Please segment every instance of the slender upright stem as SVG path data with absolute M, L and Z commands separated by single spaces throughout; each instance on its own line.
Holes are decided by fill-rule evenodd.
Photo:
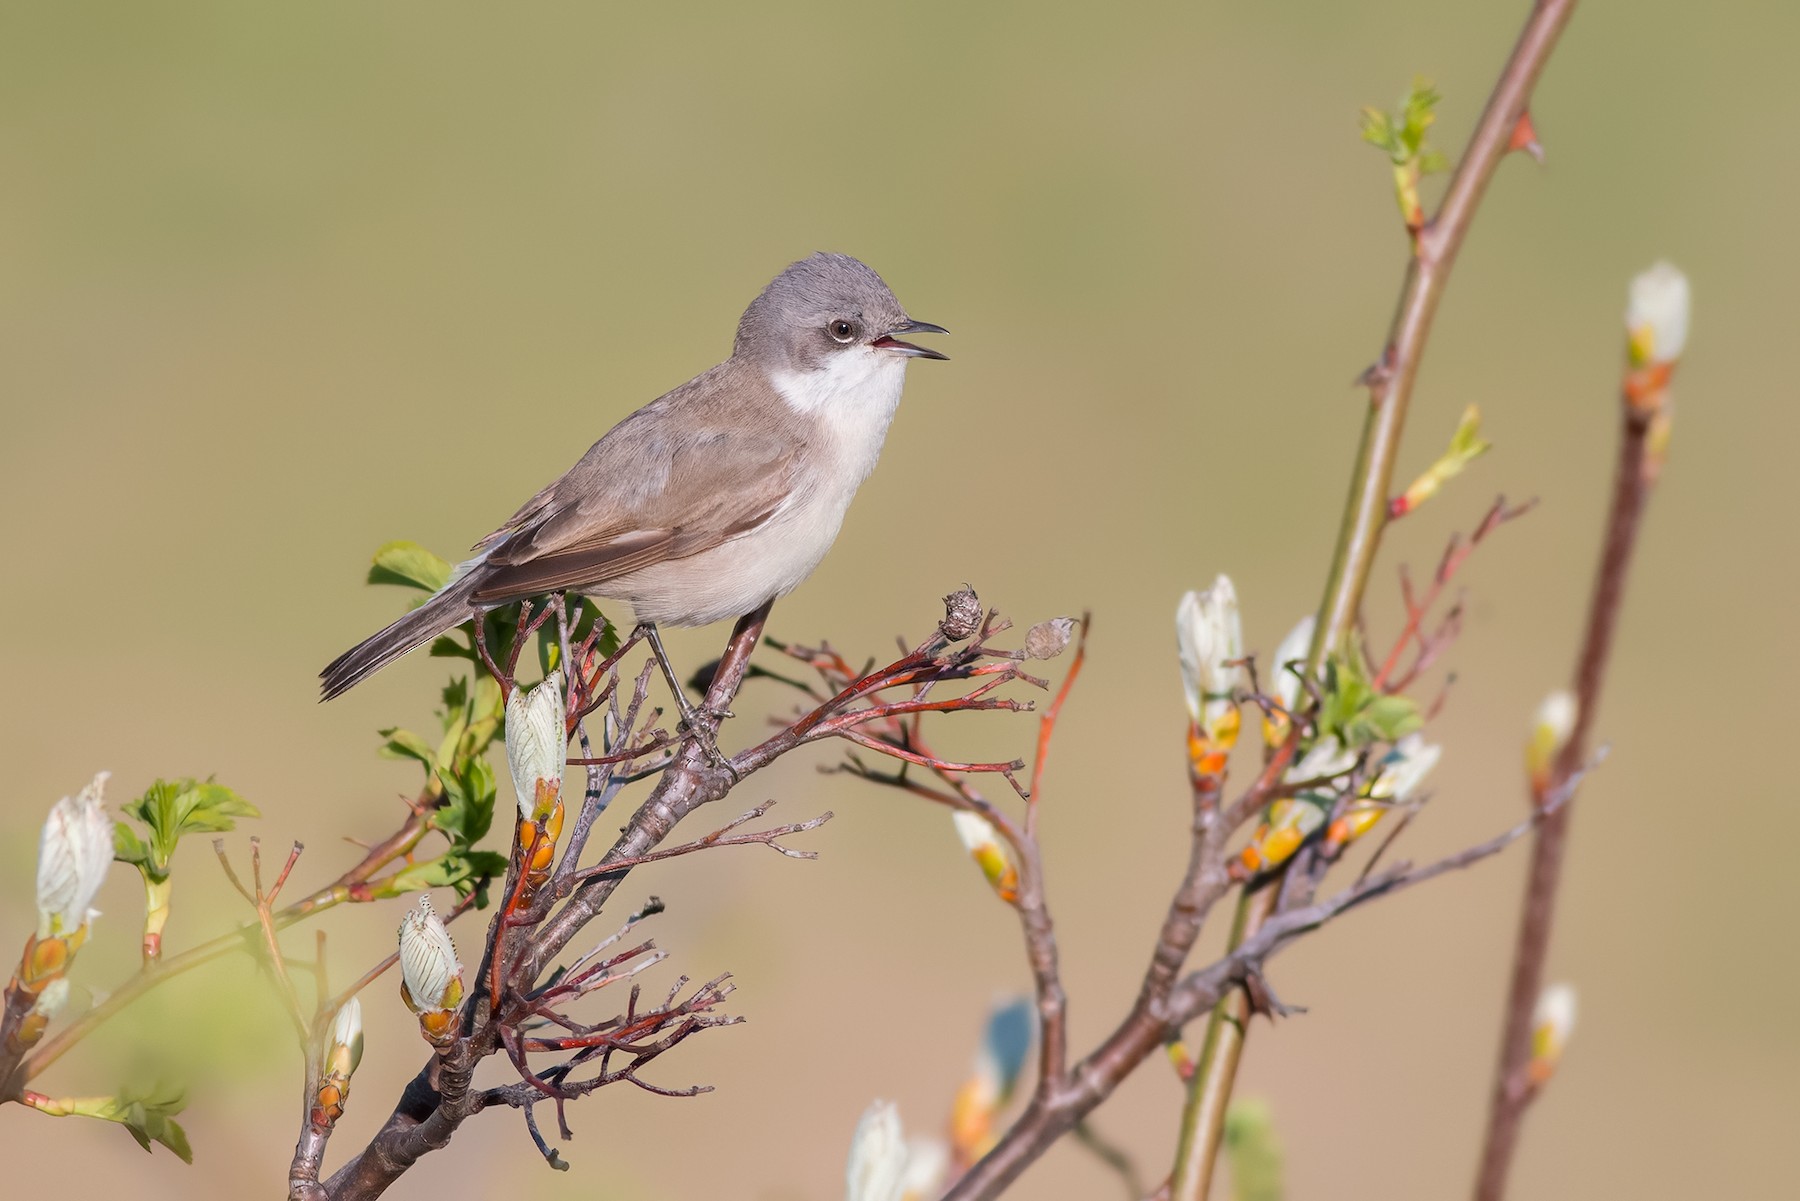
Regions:
M 1574 9 L 1575 0 L 1538 0 L 1490 97 L 1435 217 L 1420 230 L 1384 353 L 1369 375 L 1370 401 L 1338 541 L 1308 661 L 1309 674 L 1316 671 L 1327 653 L 1346 644 L 1353 631 L 1386 522 L 1393 474 L 1412 391 L 1441 296 L 1457 254 L 1495 170 L 1508 151 L 1514 129 L 1527 108 L 1532 88 Z M 1173 1201 L 1200 1201 L 1208 1192 L 1227 1105 L 1241 1055 L 1250 1001 L 1241 988 L 1224 997 L 1215 1008 L 1185 1114 L 1178 1160 L 1188 1171 L 1174 1181 Z M 1272 886 L 1244 893 L 1234 922 L 1234 945 L 1255 933 L 1274 911 L 1281 890 Z
M 1494 1082 L 1485 1141 L 1474 1194 L 1478 1201 L 1501 1201 L 1526 1111 L 1537 1094 L 1526 1078 L 1532 1055 L 1533 1015 L 1543 982 L 1572 807 L 1572 802 L 1545 817 L 1534 838 L 1503 1025 L 1502 1045 Z M 1599 704 L 1630 565 L 1646 503 L 1653 488 L 1654 470 L 1647 443 L 1653 409 L 1635 405 L 1628 394 L 1621 403 L 1622 427 L 1613 493 L 1576 673 L 1577 720 L 1558 758 L 1545 792 L 1558 791 L 1585 762 L 1593 719 Z

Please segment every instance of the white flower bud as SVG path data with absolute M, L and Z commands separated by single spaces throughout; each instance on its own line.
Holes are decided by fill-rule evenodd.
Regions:
M 908 1153 L 896 1107 L 892 1103 L 877 1100 L 865 1111 L 854 1133 L 846 1174 L 846 1201 L 903 1201 Z
M 1435 744 L 1426 744 L 1420 734 L 1414 733 L 1401 739 L 1383 760 L 1375 779 L 1369 789 L 1369 795 L 1377 799 L 1399 802 L 1405 801 L 1435 765 L 1441 756 L 1442 748 Z
M 1564 983 L 1546 986 L 1538 998 L 1534 1011 L 1533 1025 L 1531 1074 L 1539 1082 L 1548 1079 L 1568 1046 L 1575 1026 L 1577 1010 L 1577 995 L 1574 986 Z
M 1546 786 L 1555 763 L 1571 737 L 1579 715 L 1579 703 L 1574 694 L 1567 690 L 1558 690 L 1546 696 L 1536 711 L 1526 750 L 1527 769 L 1534 786 L 1540 789 Z
M 1686 275 L 1667 261 L 1660 261 L 1634 278 L 1630 285 L 1626 322 L 1631 359 L 1635 367 L 1673 363 L 1681 357 L 1688 334 L 1690 309 L 1690 289 Z
M 90 907 L 113 858 L 114 823 L 105 810 L 102 796 L 109 773 L 101 772 L 74 798 L 64 797 L 53 808 L 41 834 L 37 877 L 38 937 L 66 936 L 83 926 L 94 914 Z
M 536 812 L 539 780 L 554 786 L 550 792 L 560 794 L 566 763 L 567 742 L 561 669 L 556 669 L 532 690 L 514 689 L 506 704 L 505 746 L 521 817 L 530 821 L 541 815 Z
M 1191 591 L 1184 595 L 1177 610 L 1178 647 L 1188 707 L 1192 718 L 1212 737 L 1223 713 L 1236 710 L 1231 693 L 1248 679 L 1242 664 L 1228 665 L 1244 656 L 1240 614 L 1235 590 L 1228 576 L 1220 575 L 1212 587 L 1202 592 Z
M 363 1050 L 363 1029 L 362 1012 L 359 999 L 353 996 L 337 1011 L 328 1038 L 326 1056 L 327 1066 L 341 1071 L 346 1078 L 359 1065 Z
M 1010 901 L 1017 896 L 1018 878 L 1017 872 L 996 828 L 987 819 L 972 811 L 957 809 L 952 815 L 956 830 L 965 847 L 1002 900 Z
M 904 1201 L 936 1201 L 944 1191 L 951 1165 L 950 1148 L 941 1138 L 918 1136 L 908 1141 L 906 1166 L 901 1185 L 901 1195 Z
M 427 896 L 421 896 L 419 905 L 405 915 L 398 931 L 399 955 L 405 990 L 415 1011 L 421 1013 L 446 1009 L 456 1004 L 461 992 L 460 977 L 461 965 L 457 962 L 455 948 L 444 924 L 434 911 Z
M 1301 759 L 1286 770 L 1285 779 L 1289 783 L 1343 775 L 1356 766 L 1358 756 L 1341 745 L 1335 737 L 1325 736 L 1313 745 Z M 1329 796 L 1342 788 L 1342 781 L 1333 784 L 1317 786 L 1319 795 Z

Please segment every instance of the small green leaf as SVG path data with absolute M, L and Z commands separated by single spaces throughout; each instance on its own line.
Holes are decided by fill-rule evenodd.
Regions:
M 1393 742 L 1421 728 L 1424 722 L 1417 704 L 1409 698 L 1395 695 L 1377 697 L 1367 705 L 1359 716 L 1361 727 L 1373 736 L 1359 741 L 1363 742 L 1376 741 Z
M 401 540 L 387 543 L 376 552 L 366 581 L 371 584 L 396 585 L 434 593 L 444 587 L 450 579 L 452 568 L 448 562 L 414 542 Z
M 233 830 L 236 818 L 261 816 L 255 807 L 229 788 L 212 782 L 187 779 L 173 782 L 158 780 L 140 797 L 122 807 L 124 815 L 140 822 L 147 828 L 149 839 L 136 842 L 136 846 L 123 844 L 115 827 L 115 855 L 123 848 L 136 853 L 141 847 L 142 859 L 136 861 L 150 879 L 165 879 L 168 866 L 180 839 L 189 833 L 215 833 Z
M 40 1106 L 46 1112 L 61 1115 L 83 1116 L 117 1123 L 123 1126 L 145 1151 L 150 1151 L 153 1143 L 160 1143 L 188 1163 L 192 1163 L 192 1151 L 184 1130 L 173 1118 L 185 1107 L 184 1090 L 174 1086 L 158 1086 L 148 1089 L 122 1088 L 117 1096 L 75 1098 Z
M 115 822 L 114 833 L 114 857 L 116 861 L 138 866 L 142 870 L 150 865 L 150 848 L 124 821 Z
M 496 795 L 494 775 L 485 759 L 476 758 L 464 765 L 461 771 L 448 773 L 443 776 L 447 803 L 434 814 L 434 824 L 450 839 L 453 849 L 468 849 L 485 836 L 492 824 Z
M 386 741 L 378 753 L 383 757 L 414 759 L 424 764 L 429 769 L 436 769 L 436 755 L 426 742 L 413 732 L 398 727 L 377 731 Z

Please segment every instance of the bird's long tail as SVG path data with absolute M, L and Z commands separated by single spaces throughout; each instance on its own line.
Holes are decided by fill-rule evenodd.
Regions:
M 472 575 L 455 581 L 434 595 L 425 603 L 339 656 L 321 672 L 321 701 L 329 700 L 341 694 L 396 659 L 470 619 L 472 612 L 470 597 L 477 581 Z

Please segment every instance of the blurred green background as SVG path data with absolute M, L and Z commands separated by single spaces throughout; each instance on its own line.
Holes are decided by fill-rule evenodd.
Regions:
M 740 309 L 782 264 L 822 247 L 867 258 L 917 316 L 950 326 L 953 363 L 917 365 L 885 456 L 816 578 L 775 610 L 773 633 L 875 654 L 930 627 L 941 595 L 965 581 L 1022 621 L 1093 608 L 1092 655 L 1046 781 L 1044 826 L 1079 1048 L 1093 1044 L 1128 1003 L 1183 856 L 1182 714 L 1169 619 L 1180 591 L 1230 571 L 1262 651 L 1317 601 L 1364 401 L 1350 382 L 1380 348 L 1406 252 L 1382 159 L 1355 136 L 1358 106 L 1393 103 L 1416 72 L 1443 88 L 1439 144 L 1458 149 L 1529 6 L 1523 3 L 708 5 L 247 3 L 0 5 L 0 499 L 9 567 L 0 605 L 0 748 L 10 768 L 0 834 L 0 946 L 28 929 L 35 832 L 49 803 L 109 767 L 120 802 L 160 775 L 215 772 L 264 808 L 264 838 L 307 842 L 298 878 L 322 882 L 395 824 L 413 769 L 374 757 L 376 726 L 426 726 L 446 665 L 416 656 L 329 708 L 313 703 L 318 666 L 399 611 L 401 596 L 359 583 L 375 545 L 408 536 L 454 556 L 624 414 L 722 357 Z M 1480 402 L 1498 450 L 1392 536 L 1370 610 L 1377 640 L 1392 632 L 1397 561 L 1421 569 L 1501 491 L 1543 503 L 1476 558 L 1433 806 L 1407 837 L 1417 857 L 1488 835 L 1522 813 L 1519 748 L 1532 706 L 1568 676 L 1611 466 L 1626 279 L 1663 255 L 1691 273 L 1697 306 L 1669 469 L 1650 516 L 1600 728 L 1614 755 L 1583 794 L 1551 974 L 1580 986 L 1582 1022 L 1563 1071 L 1531 1117 L 1516 1180 L 1519 1197 L 1767 1195 L 1787 1180 L 1776 1152 L 1800 1118 L 1789 851 L 1800 825 L 1762 748 L 1788 736 L 1784 684 L 1800 667 L 1792 625 L 1795 408 L 1783 358 L 1795 317 L 1793 5 L 1594 2 L 1581 6 L 1534 105 L 1550 165 L 1506 161 L 1458 266 L 1421 379 L 1403 475 L 1433 458 L 1466 403 Z M 642 873 L 621 896 L 669 899 L 656 935 L 674 958 L 653 980 L 735 971 L 746 1024 L 692 1041 L 652 1076 L 719 1090 L 685 1102 L 615 1088 L 573 1108 L 572 1174 L 546 1172 L 514 1113 L 487 1114 L 404 1182 L 404 1196 L 836 1198 L 851 1127 L 871 1097 L 897 1098 L 910 1129 L 940 1124 L 990 999 L 1027 983 L 1012 916 L 990 898 L 941 813 L 816 771 L 824 746 L 744 789 L 792 819 L 834 809 L 811 864 L 735 849 Z M 1254 1032 L 1240 1087 L 1273 1103 L 1296 1197 L 1432 1198 L 1467 1188 L 1484 1111 L 1523 854 L 1356 913 L 1276 962 L 1275 985 L 1309 1014 Z M 210 1047 L 189 1122 L 195 1168 L 90 1124 L 0 1113 L 0 1148 L 14 1189 L 246 1196 L 278 1192 L 297 1128 L 298 1061 L 247 960 L 173 989 L 148 1015 Z M 425 1050 L 386 980 L 368 995 L 369 1048 L 334 1149 L 366 1139 Z M 1173 1149 L 1179 1087 L 1152 1063 L 1098 1117 L 1158 1177 Z M 172 948 L 245 916 L 200 841 L 179 860 Z M 102 991 L 133 963 L 138 889 L 118 870 L 76 982 Z M 1062 1147 L 1017 1187 L 1020 1198 L 1113 1197 L 1117 1186 L 1082 1150 Z M 346 981 L 390 945 L 398 906 L 330 918 L 332 973 Z M 118 1036 L 66 1059 L 41 1084 L 50 1093 L 106 1092 L 132 1059 Z M 958 718 L 958 750 L 1024 753 L 1030 722 Z M 730 744 L 787 701 L 766 685 L 747 692 Z M 688 663 L 711 655 L 723 627 L 671 640 Z

